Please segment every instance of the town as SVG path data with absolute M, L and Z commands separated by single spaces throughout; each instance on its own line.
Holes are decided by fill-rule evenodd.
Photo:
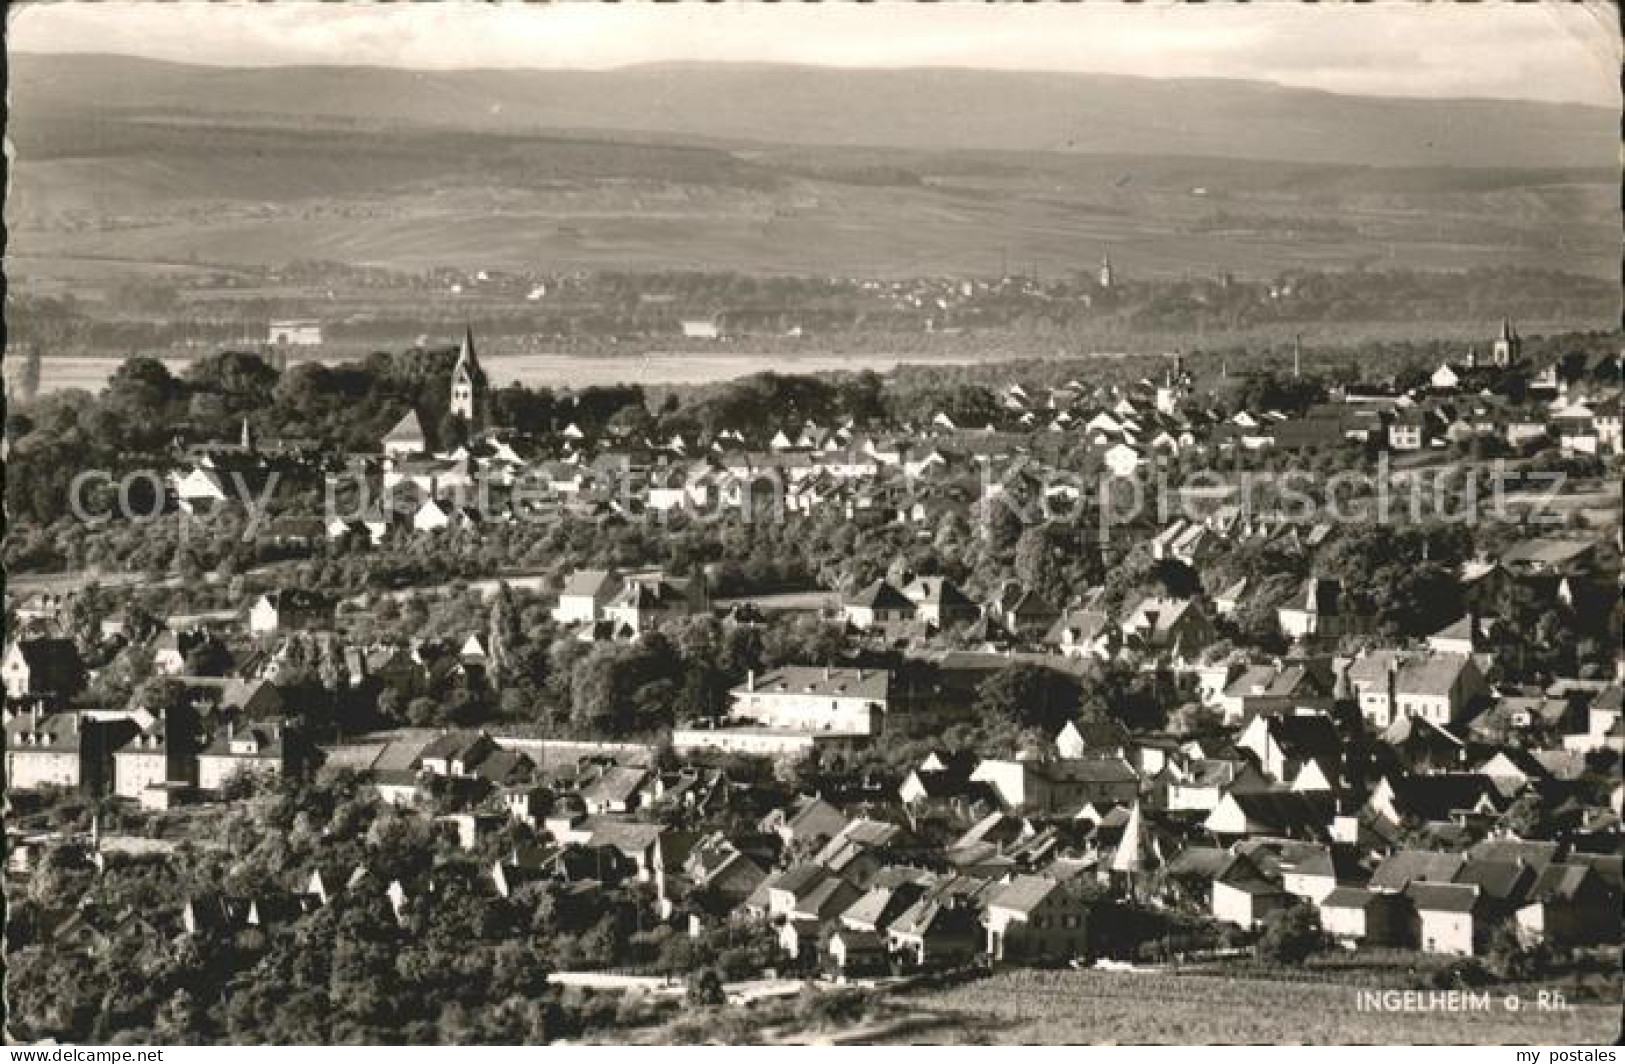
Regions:
M 1397 990 L 1558 985 L 1570 1001 L 1618 1004 L 1622 883 L 1621 341 L 1616 333 L 1529 337 L 1503 317 L 1438 362 L 1403 351 L 1353 367 L 1301 342 L 1253 359 L 1196 351 L 810 375 L 767 373 L 655 397 L 638 385 L 494 388 L 476 334 L 348 363 L 279 364 L 270 351 L 222 350 L 174 372 L 154 358 L 128 359 L 99 391 L 13 395 L 8 411 L 6 734 L 10 1010 L 23 1037 L 163 1042 L 542 1041 L 605 1036 L 702 1040 L 708 1023 L 747 1041 L 831 1021 L 884 1023 L 898 1000 L 1031 969 L 1213 973 Z

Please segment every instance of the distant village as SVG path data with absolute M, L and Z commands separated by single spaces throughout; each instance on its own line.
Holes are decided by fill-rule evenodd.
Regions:
M 1620 633 L 1620 354 L 1534 364 L 1511 320 L 1410 385 L 1339 383 L 1299 409 L 1221 409 L 1179 355 L 1130 384 L 1004 382 L 987 406 L 919 408 L 907 422 L 843 417 L 654 435 L 640 416 L 521 433 L 499 424 L 472 330 L 464 334 L 446 387 L 447 413 L 406 408 L 370 454 L 255 431 L 178 448 L 162 476 L 170 516 L 201 521 L 292 487 L 305 510 L 279 509 L 262 531 L 300 556 L 380 557 L 537 528 L 582 528 L 581 552 L 627 526 L 721 543 L 755 522 L 832 545 L 817 586 L 752 588 L 715 561 L 673 572 L 653 559 L 506 570 L 481 581 L 356 595 L 307 580 L 255 588 L 219 609 L 217 581 L 184 612 L 156 617 L 136 603 L 143 583 L 9 592 L 5 657 L 8 878 L 29 896 L 21 948 L 104 959 L 117 950 L 167 973 L 210 941 L 243 951 L 231 978 L 257 979 L 333 907 L 367 900 L 410 942 L 454 903 L 524 914 L 492 937 L 573 943 L 549 955 L 549 970 L 675 974 L 715 967 L 729 942 L 726 983 L 775 974 L 850 982 L 1021 965 L 1136 963 L 1390 950 L 1493 967 L 1538 954 L 1549 967 L 1619 946 L 1625 662 Z M 1099 484 L 1205 467 L 1245 470 L 1251 455 L 1321 474 L 1379 458 L 1398 480 L 1504 458 L 1521 471 L 1579 470 L 1565 490 L 1601 499 L 1552 516 L 1527 496 L 1495 530 L 1440 531 L 1443 513 L 1411 514 L 1412 538 L 1212 492 L 1096 530 Z M 177 892 L 112 896 L 97 882 L 158 861 Z M 528 722 L 522 674 L 569 712 Z M 440 624 L 441 592 L 477 611 Z M 310 503 L 338 485 L 348 492 L 337 512 Z M 1305 380 L 1302 350 L 1274 384 Z M 865 556 L 864 537 L 898 547 Z

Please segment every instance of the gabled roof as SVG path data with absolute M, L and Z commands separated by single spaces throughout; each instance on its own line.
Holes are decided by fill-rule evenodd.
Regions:
M 1483 896 L 1494 901 L 1506 903 L 1516 903 L 1536 878 L 1536 873 L 1530 867 L 1519 862 L 1470 860 L 1466 863 L 1454 878 L 1453 882 L 1477 887 Z
M 1302 759 L 1322 757 L 1336 757 L 1341 751 L 1342 745 L 1331 719 L 1322 714 L 1292 714 L 1271 716 L 1266 725 L 1269 734 L 1287 758 Z
M 923 606 L 935 606 L 941 608 L 967 610 L 974 608 L 974 604 L 968 599 L 952 581 L 939 576 L 918 577 L 903 588 L 905 596 Z
M 875 885 L 841 914 L 842 920 L 850 924 L 866 924 L 882 929 L 886 928 L 897 916 L 915 903 L 924 894 L 924 887 L 917 883 L 904 882 L 890 885 Z
M 1283 609 L 1292 609 L 1327 616 L 1336 616 L 1342 613 L 1343 599 L 1341 582 L 1335 579 L 1313 577 L 1308 579 L 1296 595 L 1283 604 Z
M 36 637 L 17 640 L 13 645 L 31 672 L 43 675 L 51 675 L 79 669 L 82 663 L 76 645 L 72 639 L 55 637 Z
M 584 569 L 576 571 L 569 576 L 561 592 L 561 596 L 578 597 L 596 597 L 617 583 L 619 578 L 614 570 Z
M 1278 791 L 1232 792 L 1224 800 L 1233 801 L 1250 823 L 1257 823 L 1271 833 L 1288 835 L 1298 832 L 1321 834 L 1325 832 L 1333 820 L 1335 809 L 1331 795 Z
M 1404 892 L 1419 911 L 1431 911 L 1465 913 L 1473 912 L 1481 906 L 1481 896 L 1474 886 L 1449 883 L 1421 882 L 1410 883 Z
M 912 610 L 915 603 L 886 579 L 879 579 L 854 594 L 845 600 L 844 605 L 863 608 L 895 610 Z
M 410 409 L 383 438 L 383 443 L 416 443 L 421 444 L 427 439 L 416 409 Z
M 995 907 L 1028 915 L 1046 900 L 1060 885 L 1053 880 L 1043 876 L 1027 875 L 1018 875 L 990 896 L 987 903 L 990 908 Z
M 1446 883 L 1453 881 L 1465 863 L 1465 859 L 1461 854 L 1414 850 L 1401 850 L 1384 859 L 1376 868 L 1369 883 L 1370 889 L 1402 890 L 1415 881 Z
M 1330 908 L 1365 910 L 1379 895 L 1365 888 L 1349 886 L 1337 886 L 1321 900 L 1319 907 L 1323 910 Z

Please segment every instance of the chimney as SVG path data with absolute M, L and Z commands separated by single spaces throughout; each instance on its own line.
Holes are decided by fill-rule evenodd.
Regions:
M 754 692 L 756 689 L 756 676 L 754 668 L 748 670 L 747 674 L 746 689 L 749 692 Z
M 228 721 L 226 725 L 226 736 L 229 743 L 234 737 L 235 726 L 233 721 Z

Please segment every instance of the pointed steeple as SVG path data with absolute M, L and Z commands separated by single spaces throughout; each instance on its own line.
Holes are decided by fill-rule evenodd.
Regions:
M 248 418 L 244 417 L 241 422 L 240 439 L 241 446 L 244 451 L 251 452 L 255 450 L 255 443 Z
M 1146 871 L 1150 864 L 1140 806 L 1137 800 L 1132 807 L 1120 841 L 1112 859 L 1111 871 L 1129 874 Z
M 477 427 L 483 419 L 487 378 L 477 359 L 471 327 L 465 325 L 465 332 L 451 377 L 449 413 Z

